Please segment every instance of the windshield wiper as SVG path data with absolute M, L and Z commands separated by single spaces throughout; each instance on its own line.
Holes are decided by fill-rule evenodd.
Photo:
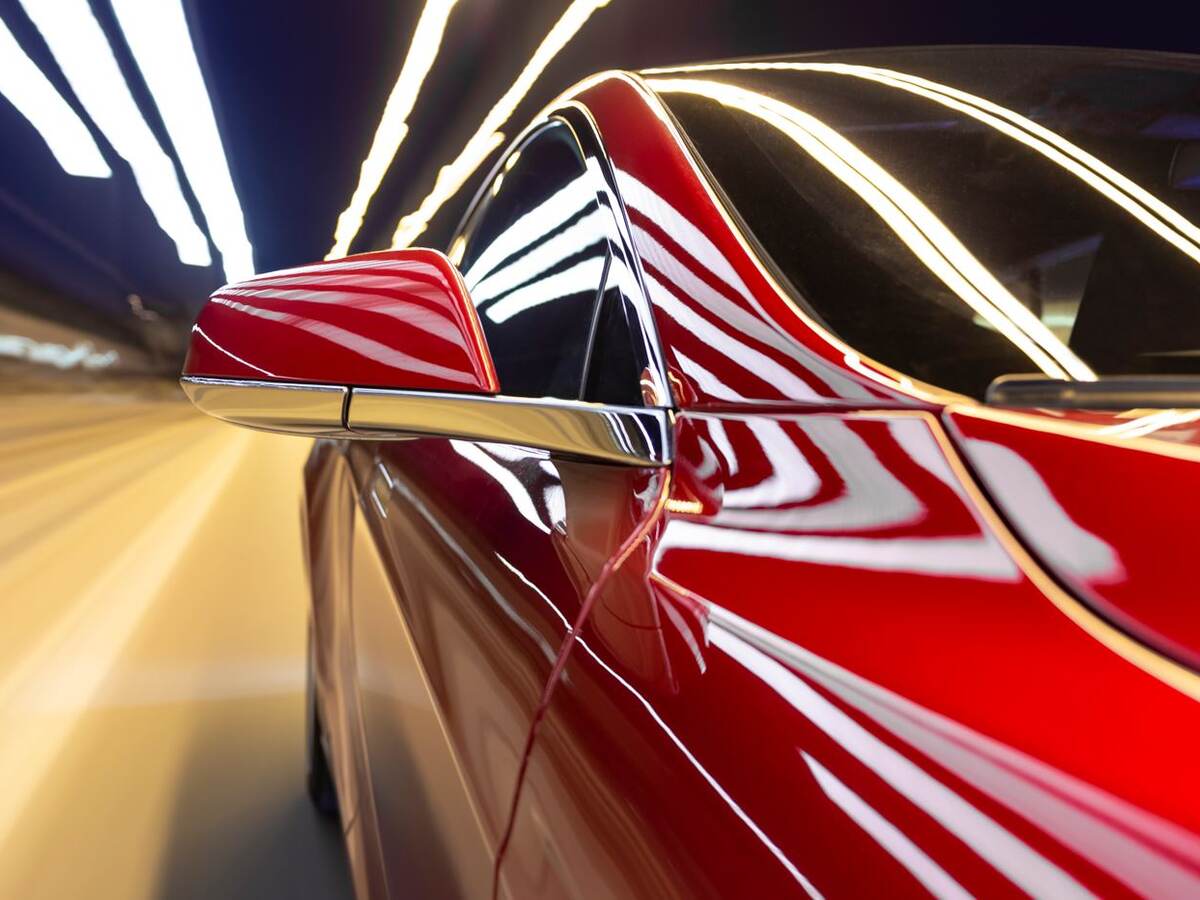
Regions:
M 1052 408 L 1075 408 L 1105 410 L 1124 410 L 1134 408 L 1200 408 L 1200 375 L 1151 375 L 1101 376 L 1095 381 L 1078 381 L 1048 378 L 1043 375 L 1002 375 L 993 380 L 986 391 L 985 403 L 996 406 Z

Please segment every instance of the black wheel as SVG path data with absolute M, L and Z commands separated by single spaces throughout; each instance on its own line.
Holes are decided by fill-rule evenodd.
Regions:
M 325 747 L 325 739 L 318 706 L 315 679 L 314 652 L 310 625 L 306 683 L 306 751 L 306 784 L 309 797 L 317 811 L 324 817 L 333 819 L 338 817 L 338 803 L 335 785 L 329 768 Z

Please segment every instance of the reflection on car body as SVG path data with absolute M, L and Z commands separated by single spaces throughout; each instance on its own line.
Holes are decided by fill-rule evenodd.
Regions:
M 335 261 L 226 288 L 201 317 L 183 382 L 200 407 L 247 425 L 301 433 L 324 428 L 306 470 L 306 518 L 313 598 L 313 710 L 336 790 L 357 888 L 363 897 L 428 892 L 516 896 L 1184 896 L 1200 891 L 1200 775 L 1192 757 L 1200 731 L 1200 632 L 1187 589 L 1200 455 L 1194 409 L 996 408 L 988 387 L 1016 373 L 1061 385 L 1197 377 L 1198 200 L 1185 171 L 1192 138 L 1167 125 L 1195 112 L 1200 66 L 1194 58 L 1111 51 L 958 48 L 844 53 L 596 76 L 548 108 L 500 159 L 444 255 L 403 249 Z M 287 390 L 338 398 L 319 424 L 279 413 Z

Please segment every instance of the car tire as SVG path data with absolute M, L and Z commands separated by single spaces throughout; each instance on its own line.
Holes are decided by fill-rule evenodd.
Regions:
M 314 807 L 323 817 L 334 819 L 338 817 L 338 802 L 336 788 L 331 774 L 325 749 L 325 738 L 318 705 L 315 678 L 315 664 L 313 643 L 310 625 L 306 681 L 306 778 L 307 793 Z

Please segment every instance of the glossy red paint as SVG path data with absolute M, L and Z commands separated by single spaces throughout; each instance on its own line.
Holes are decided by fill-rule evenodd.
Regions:
M 1179 536 L 1194 533 L 1199 519 L 1192 503 L 1181 501 L 1200 493 L 1200 443 L 1195 440 L 1196 415 L 1178 411 L 1147 412 L 1141 415 L 1025 413 L 966 408 L 949 412 L 948 418 L 969 460 L 994 499 L 1042 562 L 1078 595 L 1104 615 L 1151 644 L 1193 665 L 1200 664 L 1200 616 L 1190 598 L 1195 572 L 1191 550 Z
M 752 400 L 783 401 L 820 406 L 925 406 L 924 392 L 913 389 L 912 382 L 863 359 L 806 317 L 765 271 L 713 198 L 659 100 L 630 77 L 612 76 L 589 86 L 577 96 L 597 121 L 625 207 L 672 378 L 686 385 L 675 401 L 685 407 Z
M 1097 414 L 995 421 L 959 406 L 943 421 L 936 397 L 862 361 L 800 315 L 770 281 L 703 186 L 656 104 L 628 76 L 609 76 L 580 91 L 610 153 L 680 405 L 670 472 L 599 465 L 513 446 L 432 439 L 386 443 L 318 443 L 308 469 L 307 514 L 322 707 L 330 720 L 347 836 L 360 895 L 401 892 L 395 862 L 411 852 L 396 809 L 416 818 L 429 797 L 402 804 L 375 781 L 399 761 L 372 754 L 363 705 L 362 628 L 353 626 L 347 521 L 364 521 L 387 578 L 372 620 L 403 619 L 466 796 L 478 817 L 497 895 L 514 897 L 1191 896 L 1200 892 L 1199 676 L 1127 636 L 1192 641 L 1177 592 L 1189 579 L 1182 556 L 1155 570 L 1190 522 L 1159 483 L 1186 494 L 1195 478 L 1191 446 L 1156 453 L 1095 436 L 1118 420 Z M 1093 584 L 1054 568 L 1046 531 L 1029 525 L 1028 497 L 1004 501 L 1012 472 L 1001 473 L 978 441 L 1004 448 L 1043 481 L 1071 524 L 1114 548 L 1127 580 Z M 1183 444 L 1196 436 L 1180 423 L 1159 434 Z M 664 509 L 656 506 L 663 478 L 671 484 Z
M 932 416 L 892 415 L 696 415 L 684 419 L 693 470 L 711 471 L 706 494 L 722 498 L 715 509 L 696 515 L 671 514 L 587 621 L 538 731 L 503 876 L 516 896 L 817 896 L 980 895 L 1188 894 L 1200 889 L 1200 777 L 1188 761 L 1200 731 L 1196 701 L 1118 653 L 1061 611 L 1029 572 L 1030 562 L 976 493 Z M 599 615 L 613 601 L 621 612 Z
M 498 383 L 473 306 L 456 268 L 441 253 L 430 250 L 405 250 L 373 253 L 265 274 L 218 290 L 203 308 L 193 329 L 184 375 L 479 393 L 496 393 Z

